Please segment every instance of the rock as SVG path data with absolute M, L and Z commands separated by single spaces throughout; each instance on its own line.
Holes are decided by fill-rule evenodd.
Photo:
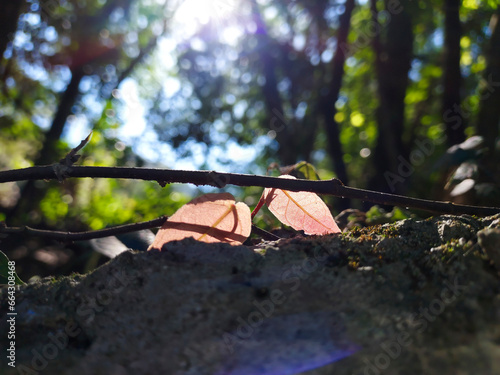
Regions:
M 493 263 L 500 273 L 500 228 L 487 228 L 478 232 L 478 242 L 481 247 L 485 252 L 489 258 Z
M 8 367 L 4 353 L 0 359 L 6 374 L 94 375 L 105 374 L 246 375 L 279 374 L 340 375 L 417 374 L 435 375 L 452 374 L 500 374 L 500 277 L 476 244 L 489 249 L 490 238 L 498 235 L 500 215 L 480 219 L 467 216 L 444 216 L 422 221 L 410 219 L 391 224 L 354 229 L 347 233 L 318 237 L 295 238 L 265 243 L 260 248 L 200 243 L 190 239 L 171 244 L 165 252 L 124 252 L 90 274 L 43 280 L 16 288 L 16 369 Z M 0 324 L 2 347 L 6 338 L 7 318 L 4 312 Z M 3 288 L 0 295 L 1 312 L 7 311 L 7 289 Z

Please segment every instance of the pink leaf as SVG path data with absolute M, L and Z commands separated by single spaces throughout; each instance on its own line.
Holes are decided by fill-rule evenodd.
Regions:
M 269 209 L 282 223 L 292 227 L 296 230 L 303 230 L 306 234 L 313 235 L 321 235 L 341 232 L 327 206 L 317 194 L 309 192 L 295 192 L 273 188 L 266 188 L 263 194 Z M 288 175 L 283 175 L 279 178 L 284 178 L 295 179 L 295 177 Z
M 247 239 L 251 231 L 251 220 L 249 207 L 245 204 L 240 202 L 236 204 L 234 197 L 228 193 L 219 193 L 215 194 L 206 194 L 193 200 L 182 207 L 164 223 L 162 227 L 158 232 L 153 243 L 148 250 L 155 248 L 161 250 L 165 243 L 190 237 L 203 242 L 226 242 L 234 245 L 241 244 Z

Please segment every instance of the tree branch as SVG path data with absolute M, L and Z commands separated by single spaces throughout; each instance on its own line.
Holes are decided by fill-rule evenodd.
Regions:
M 214 171 L 191 171 L 145 168 L 107 167 L 81 166 L 64 167 L 63 178 L 99 178 L 132 179 L 156 181 L 163 186 L 172 183 L 190 183 L 196 185 L 207 185 L 222 188 L 229 184 L 239 186 L 255 186 L 280 189 L 292 191 L 307 191 L 327 195 L 352 198 L 379 204 L 414 208 L 435 213 L 446 214 L 464 214 L 484 216 L 500 213 L 500 207 L 484 207 L 455 204 L 451 202 L 443 202 L 413 198 L 344 186 L 340 180 L 336 179 L 316 181 L 298 179 L 294 180 L 274 177 L 231 173 L 222 173 Z M 61 177 L 60 164 L 48 166 L 39 166 L 16 170 L 0 171 L 0 183 L 27 180 L 44 180 L 57 179 Z
M 162 226 L 169 217 L 164 216 L 148 221 L 112 227 L 100 230 L 79 232 L 70 232 L 46 230 L 37 229 L 26 226 L 22 227 L 7 227 L 4 223 L 0 223 L 0 234 L 25 234 L 47 238 L 49 238 L 63 242 L 83 241 L 134 232 L 146 229 L 150 229 Z M 252 224 L 252 232 L 269 241 L 275 241 L 282 238 Z
M 153 228 L 160 226 L 167 220 L 167 216 L 164 216 L 145 222 L 122 225 L 95 231 L 75 232 L 54 231 L 37 229 L 26 226 L 24 227 L 8 227 L 4 225 L 0 225 L 0 233 L 7 234 L 27 234 L 35 236 L 46 237 L 65 242 L 81 241 L 111 236 Z

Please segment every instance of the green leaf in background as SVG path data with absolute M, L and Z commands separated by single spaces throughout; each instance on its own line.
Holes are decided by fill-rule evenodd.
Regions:
M 366 212 L 366 220 L 367 224 L 372 225 L 382 224 L 387 223 L 393 223 L 397 221 L 407 219 L 411 217 L 411 216 L 407 211 L 402 209 L 398 207 L 394 207 L 391 212 L 387 212 L 380 207 L 376 205 L 372 206 L 368 212 Z
M 315 167 L 311 163 L 304 161 L 302 161 L 295 164 L 286 166 L 280 167 L 278 163 L 272 163 L 268 166 L 266 174 L 271 176 L 270 171 L 279 171 L 279 175 L 291 175 L 299 179 L 320 180 L 320 178 Z
M 0 251 L 0 285 L 8 284 L 9 270 L 9 259 L 4 253 Z M 13 274 L 15 278 L 15 284 L 17 285 L 21 285 L 25 284 L 18 276 L 14 269 Z
M 314 166 L 306 161 L 304 161 L 297 163 L 294 167 L 294 169 L 297 175 L 297 178 L 299 178 L 311 180 L 320 180 L 319 176 Z

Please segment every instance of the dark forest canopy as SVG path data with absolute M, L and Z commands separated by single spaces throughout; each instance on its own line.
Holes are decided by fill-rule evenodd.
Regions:
M 500 6 L 497 0 L 472 0 L 414 1 L 408 0 L 318 1 L 232 0 L 140 1 L 129 0 L 35 1 L 3 1 L 0 5 L 0 166 L 3 170 L 55 163 L 92 130 L 93 138 L 83 152 L 82 165 L 131 166 L 208 169 L 263 174 L 271 163 L 289 165 L 305 159 L 316 166 L 322 178 L 337 177 L 350 186 L 432 199 L 450 199 L 469 204 L 498 205 L 500 98 Z M 110 225 L 147 220 L 171 213 L 188 199 L 189 190 L 135 181 L 88 180 L 0 185 L 0 219 L 16 225 L 24 224 L 68 230 L 99 229 Z M 238 194 L 249 204 L 254 204 L 261 190 L 250 188 Z M 337 212 L 346 207 L 361 207 L 361 202 L 337 201 L 332 209 Z

